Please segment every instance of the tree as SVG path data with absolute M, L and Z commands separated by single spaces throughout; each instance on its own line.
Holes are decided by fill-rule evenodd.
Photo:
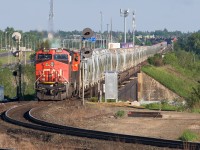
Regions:
M 188 43 L 187 41 L 188 51 L 193 51 L 198 54 L 200 54 L 200 33 L 193 33 L 192 35 L 188 37 Z
M 40 48 L 41 48 L 44 49 L 42 48 L 49 49 L 50 47 L 50 45 L 49 40 L 44 40 L 46 41 L 42 42 Z
M 175 42 L 174 43 L 174 48 L 176 51 L 181 50 L 187 50 L 188 37 L 184 37 L 186 36 L 182 37 L 179 37 L 177 41 Z
M 163 62 L 165 65 L 169 65 L 170 64 L 175 66 L 175 64 L 176 66 L 178 62 L 178 58 L 177 58 L 175 53 L 173 52 L 165 54 L 164 59 L 163 57 Z
M 14 31 L 14 28 L 10 27 L 7 27 L 5 30 L 5 32 L 10 33 L 14 33 L 15 29 Z
M 191 108 L 200 108 L 200 81 L 198 81 L 199 84 L 197 88 L 193 88 L 193 91 L 191 93 L 190 100 L 189 98 L 187 102 L 190 109 Z

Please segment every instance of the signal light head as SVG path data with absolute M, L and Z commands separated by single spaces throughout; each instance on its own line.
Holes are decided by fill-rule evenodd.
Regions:
M 13 76 L 17 76 L 17 74 L 18 74 L 16 70 L 14 71 L 13 72 Z
M 90 38 L 93 36 L 94 32 L 89 28 L 85 28 L 82 32 L 82 33 L 83 38 L 87 38 L 85 39 Z

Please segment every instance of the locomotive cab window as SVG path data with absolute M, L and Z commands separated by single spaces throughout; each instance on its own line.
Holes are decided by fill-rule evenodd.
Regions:
M 68 63 L 68 55 L 66 54 L 55 54 L 54 56 L 54 60 L 60 61 L 61 62 Z
M 52 55 L 50 54 L 39 54 L 38 57 L 39 60 L 48 60 L 52 59 Z
M 64 60 L 68 60 L 68 55 L 64 54 L 55 54 L 54 57 L 55 60 L 59 60 L 60 59 Z
M 37 56 L 36 63 L 43 62 L 49 60 L 53 59 L 52 58 L 52 55 L 50 54 L 38 54 Z

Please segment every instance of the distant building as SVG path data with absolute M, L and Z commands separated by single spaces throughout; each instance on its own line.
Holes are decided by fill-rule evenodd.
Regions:
M 144 39 L 142 38 L 149 39 L 154 39 L 156 37 L 153 35 L 148 35 L 144 36 L 140 35 L 135 37 L 138 39 Z

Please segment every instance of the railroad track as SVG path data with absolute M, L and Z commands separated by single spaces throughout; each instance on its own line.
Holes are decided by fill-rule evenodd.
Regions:
M 192 142 L 184 142 L 176 140 L 170 140 L 155 138 L 146 137 L 138 136 L 126 135 L 122 134 L 105 132 L 101 131 L 97 131 L 85 129 L 77 128 L 69 126 L 65 126 L 47 122 L 37 118 L 37 116 L 33 116 L 34 112 L 41 108 L 41 102 L 40 104 L 36 103 L 30 103 L 28 104 L 27 104 L 12 108 L 4 112 L 2 115 L 3 120 L 13 124 L 37 130 L 60 134 L 71 135 L 81 137 L 93 138 L 96 139 L 114 141 L 118 141 L 129 143 L 134 143 L 148 145 L 162 147 L 164 147 L 182 149 L 186 148 L 189 149 L 196 150 L 200 149 L 200 143 Z M 49 103 L 42 103 L 42 107 L 44 107 Z

